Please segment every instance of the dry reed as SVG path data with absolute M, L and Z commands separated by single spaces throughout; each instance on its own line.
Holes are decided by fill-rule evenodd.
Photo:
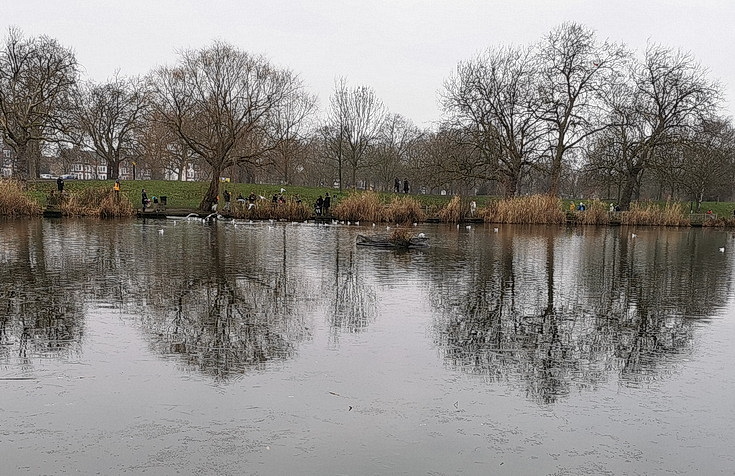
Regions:
M 664 226 L 686 226 L 690 225 L 690 221 L 686 214 L 684 205 L 679 203 L 667 202 L 664 206 L 660 206 L 654 203 L 649 202 L 647 203 L 632 203 L 629 211 L 625 212 L 621 212 L 621 224 L 626 225 L 641 225 Z
M 576 223 L 584 225 L 606 225 L 610 223 L 610 215 L 609 206 L 599 200 L 595 199 L 585 204 L 586 209 L 583 211 L 576 211 L 572 212 Z
M 64 216 L 95 216 L 101 218 L 129 217 L 134 215 L 135 211 L 129 199 L 124 194 L 117 194 L 113 191 L 106 188 L 88 188 L 77 192 L 65 194 L 58 201 L 59 209 Z
M 463 212 L 462 201 L 460 196 L 454 195 L 446 206 L 439 210 L 438 217 L 441 222 L 450 223 L 457 223 L 461 221 L 463 216 L 464 216 Z
M 377 194 L 373 192 L 365 192 L 351 195 L 341 200 L 333 209 L 333 214 L 338 220 L 347 221 L 353 221 L 378 222 L 383 221 L 383 207 Z
M 5 216 L 26 216 L 39 215 L 41 212 L 41 206 L 34 200 L 24 193 L 24 187 L 22 183 L 15 180 L 4 179 L 0 179 L 0 215 Z
M 561 198 L 545 195 L 532 195 L 530 196 L 518 197 L 496 201 L 491 203 L 480 212 L 485 221 L 499 223 L 534 224 L 562 224 L 566 222 L 566 216 L 563 210 Z
M 394 198 L 384 211 L 384 221 L 400 224 L 409 224 L 424 221 L 425 214 L 421 207 L 420 202 L 413 198 L 408 196 L 399 196 Z

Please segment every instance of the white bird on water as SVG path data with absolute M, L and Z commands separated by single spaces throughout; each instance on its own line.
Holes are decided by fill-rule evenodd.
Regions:
M 497 227 L 492 230 L 496 233 L 500 232 L 499 231 L 499 230 Z
M 725 249 L 724 247 L 721 247 L 720 246 L 719 251 L 724 253 Z
M 159 229 L 158 232 L 161 236 L 162 235 L 164 234 L 164 230 L 163 229 Z
M 631 236 L 631 238 L 636 238 L 638 235 L 634 233 L 632 233 Z

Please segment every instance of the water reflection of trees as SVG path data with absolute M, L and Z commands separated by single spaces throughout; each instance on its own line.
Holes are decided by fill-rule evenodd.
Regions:
M 543 402 L 552 402 L 576 389 L 597 387 L 616 373 L 623 385 L 636 385 L 670 369 L 672 359 L 690 350 L 695 316 L 709 316 L 725 303 L 728 291 L 721 286 L 730 272 L 729 262 L 713 257 L 712 251 L 717 249 L 704 233 L 653 232 L 646 238 L 633 239 L 621 230 L 607 229 L 561 234 L 550 229 L 523 232 L 515 230 L 468 251 L 476 260 L 457 259 L 465 266 L 441 265 L 434 269 L 443 270 L 432 293 L 435 307 L 439 312 L 436 337 L 450 366 L 494 380 L 523 381 L 528 397 Z M 706 292 L 690 292 L 701 288 L 705 282 Z
M 162 254 L 170 259 L 178 246 L 183 256 L 194 253 L 200 261 L 197 266 L 182 267 L 177 273 L 164 273 L 143 288 L 139 301 L 147 304 L 139 309 L 144 327 L 154 348 L 163 354 L 179 356 L 185 364 L 217 379 L 225 379 L 248 370 L 259 368 L 267 362 L 283 360 L 292 357 L 299 343 L 310 336 L 297 297 L 303 296 L 298 275 L 293 277 L 287 265 L 288 249 L 284 241 L 281 266 L 274 266 L 273 258 L 265 262 L 271 267 L 266 269 L 252 258 L 260 252 L 252 248 L 238 251 L 226 241 L 222 227 L 213 227 L 209 230 L 207 246 L 203 252 L 197 252 L 183 242 L 172 244 L 174 248 Z
M 4 251 L 0 257 L 0 361 L 7 360 L 14 354 L 22 358 L 34 355 L 66 355 L 79 349 L 79 343 L 83 335 L 83 301 L 80 297 L 83 287 L 74 284 L 84 280 L 80 277 L 88 272 L 77 262 L 57 261 L 53 242 L 44 241 L 43 227 L 50 226 L 39 221 L 19 221 L 11 226 L 0 227 L 0 248 Z

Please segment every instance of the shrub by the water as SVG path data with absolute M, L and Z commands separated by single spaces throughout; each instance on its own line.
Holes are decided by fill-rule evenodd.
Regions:
M 562 224 L 566 222 L 566 216 L 562 208 L 562 202 L 560 198 L 547 195 L 530 195 L 532 196 L 517 197 L 501 200 L 489 203 L 482 213 L 485 221 L 499 223 L 534 224 Z
M 38 215 L 42 212 L 40 205 L 26 194 L 22 183 L 14 180 L 0 179 L 0 215 L 7 216 L 27 216 Z

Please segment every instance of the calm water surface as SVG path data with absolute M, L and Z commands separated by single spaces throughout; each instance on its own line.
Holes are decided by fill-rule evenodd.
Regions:
M 103 222 L 65 219 L 0 221 L 0 474 L 507 474 L 731 474 L 735 469 L 735 369 L 735 309 L 732 280 L 735 239 L 730 232 L 710 229 L 499 227 L 418 226 L 432 240 L 430 249 L 410 252 L 355 248 L 356 233 L 374 233 L 376 228 L 298 224 L 203 223 L 197 220 Z

